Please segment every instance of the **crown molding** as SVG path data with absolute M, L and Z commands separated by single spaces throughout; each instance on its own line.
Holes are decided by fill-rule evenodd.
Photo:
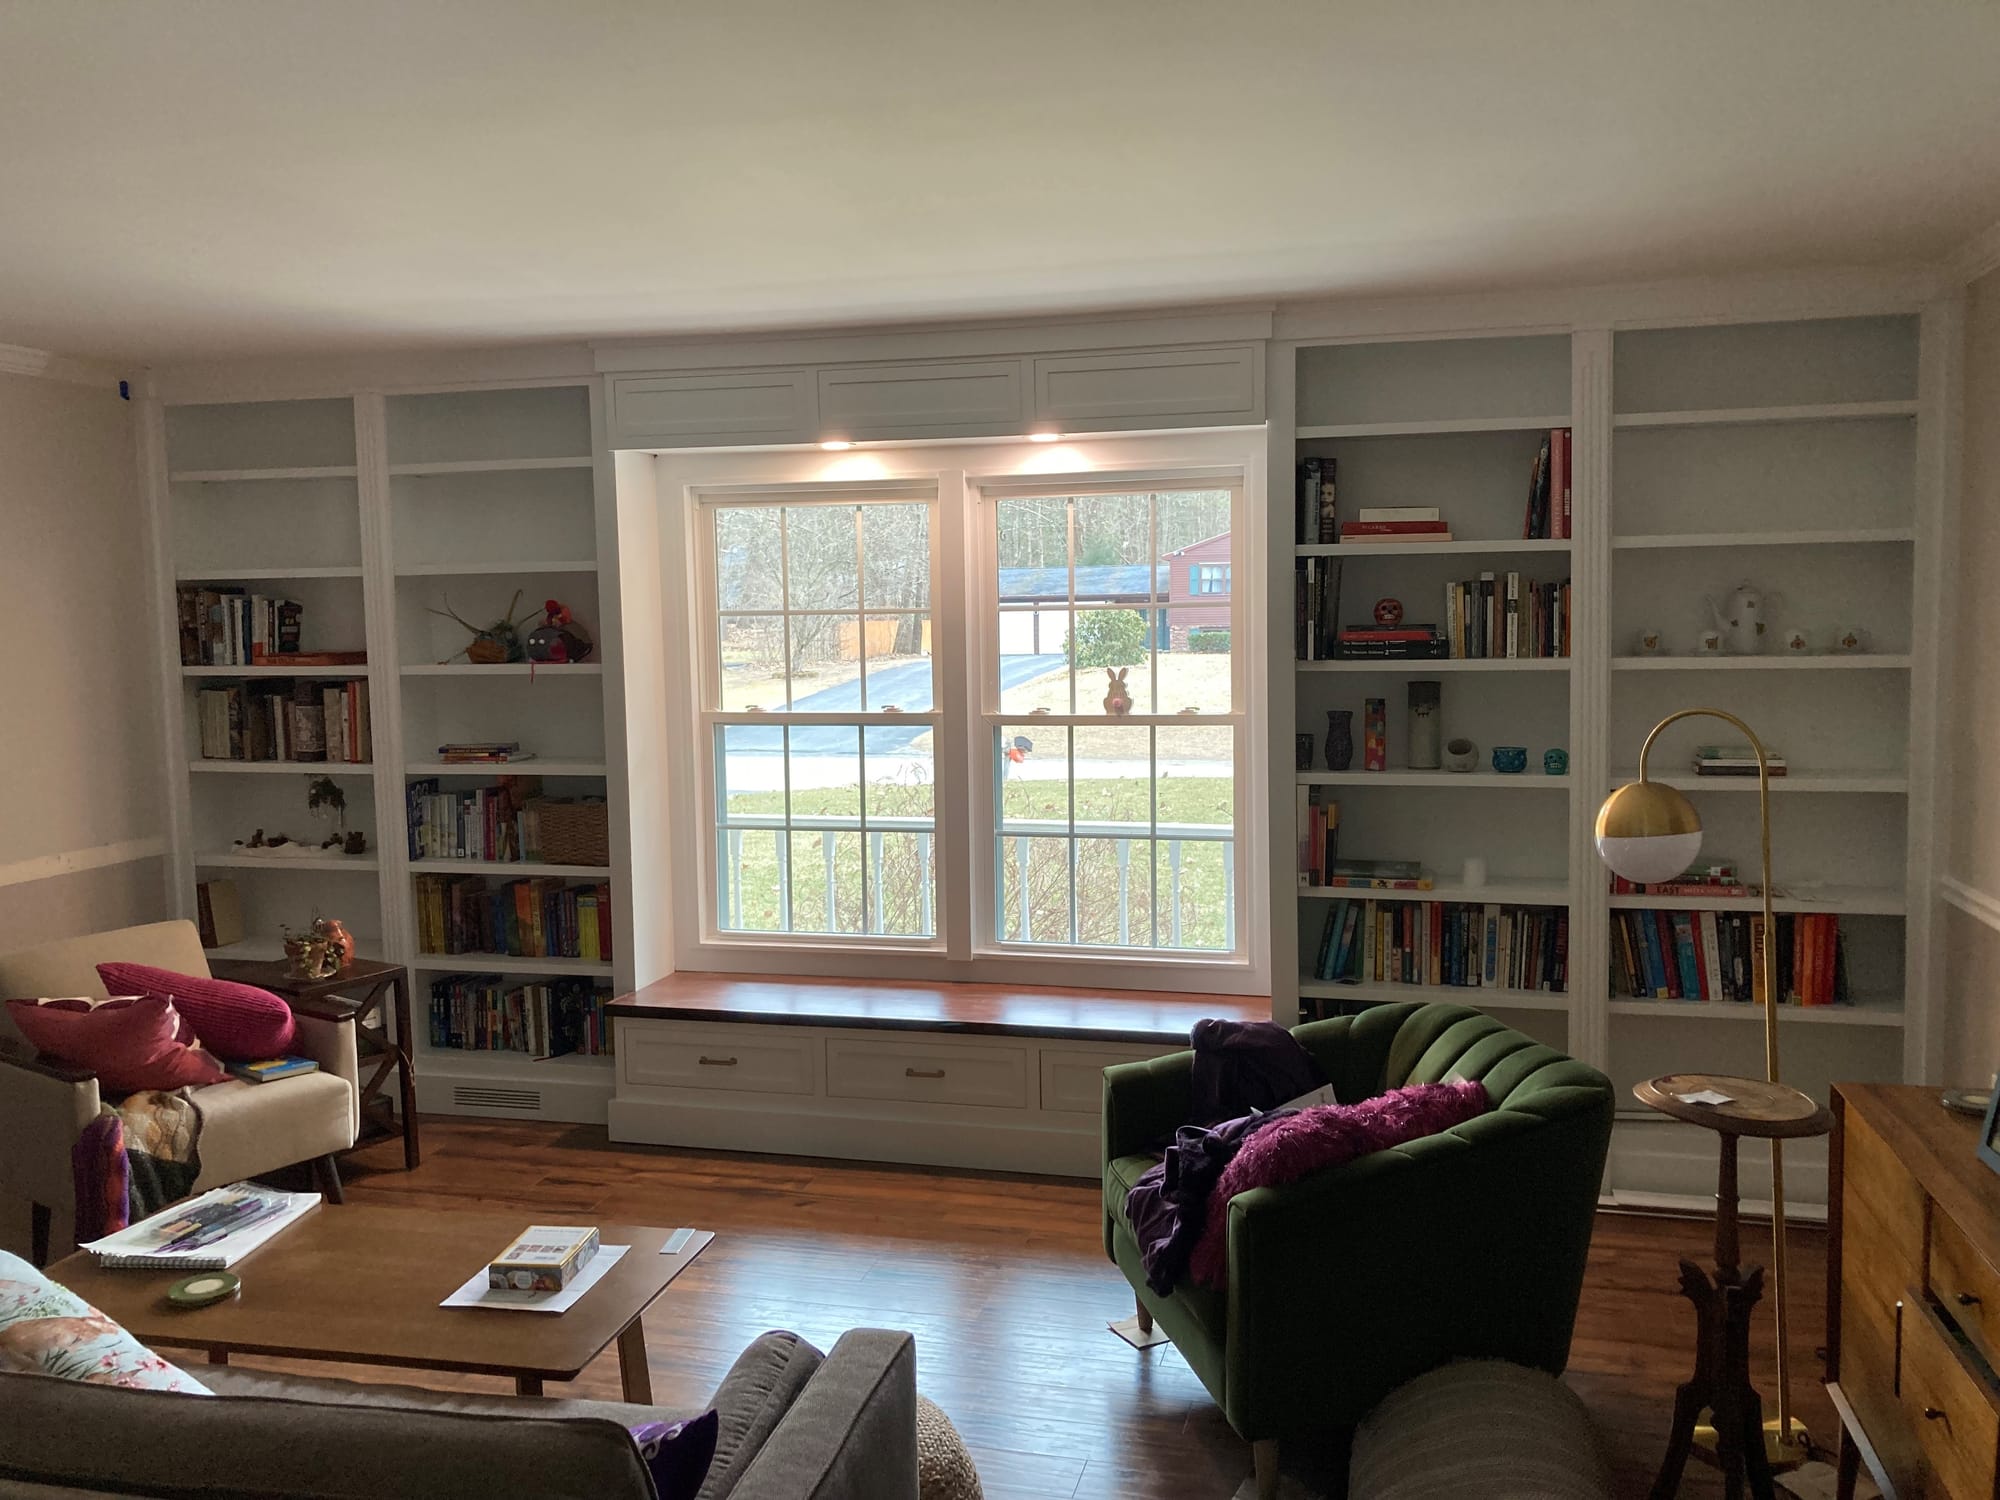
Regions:
M 2000 220 L 1996 222 L 1961 247 L 1946 263 L 1947 275 L 1959 285 L 1969 285 L 1996 270 L 2000 270 Z
M 115 386 L 121 377 L 113 366 L 96 361 L 57 354 L 25 346 L 0 343 L 0 374 L 12 374 L 56 380 L 89 386 Z

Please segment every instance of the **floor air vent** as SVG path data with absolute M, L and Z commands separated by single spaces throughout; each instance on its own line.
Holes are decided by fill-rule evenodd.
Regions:
M 543 1105 L 541 1090 L 533 1089 L 454 1085 L 452 1098 L 455 1106 L 467 1108 L 488 1108 L 541 1113 Z

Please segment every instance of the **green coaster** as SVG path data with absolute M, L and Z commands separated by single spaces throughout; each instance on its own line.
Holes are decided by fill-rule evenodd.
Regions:
M 198 1308 L 216 1303 L 236 1293 L 241 1287 L 240 1278 L 227 1271 L 206 1271 L 183 1279 L 169 1288 L 167 1296 L 170 1303 L 181 1308 Z

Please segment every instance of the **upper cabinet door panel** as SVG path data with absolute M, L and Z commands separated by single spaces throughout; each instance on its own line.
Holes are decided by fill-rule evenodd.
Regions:
M 832 439 L 905 438 L 932 436 L 1004 435 L 1022 432 L 1026 421 L 1024 360 L 823 368 L 818 373 L 820 437 Z
M 687 447 L 810 441 L 816 436 L 811 372 L 804 370 L 765 371 L 680 375 L 617 375 L 609 379 L 612 447 Z
M 1262 357 L 1257 345 L 1241 345 L 1216 348 L 1037 357 L 1034 362 L 1036 419 L 1078 426 L 1113 429 L 1184 425 L 1249 423 L 1263 420 Z

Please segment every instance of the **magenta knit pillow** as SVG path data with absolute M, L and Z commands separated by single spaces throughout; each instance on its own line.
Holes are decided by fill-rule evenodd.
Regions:
M 105 963 L 97 966 L 98 975 L 108 991 L 115 994 L 146 994 L 169 998 L 188 1019 L 208 1049 L 227 1061 L 255 1061 L 286 1055 L 295 1042 L 295 1024 L 291 1008 L 281 997 L 256 987 L 205 976 L 191 976 L 136 963 Z

